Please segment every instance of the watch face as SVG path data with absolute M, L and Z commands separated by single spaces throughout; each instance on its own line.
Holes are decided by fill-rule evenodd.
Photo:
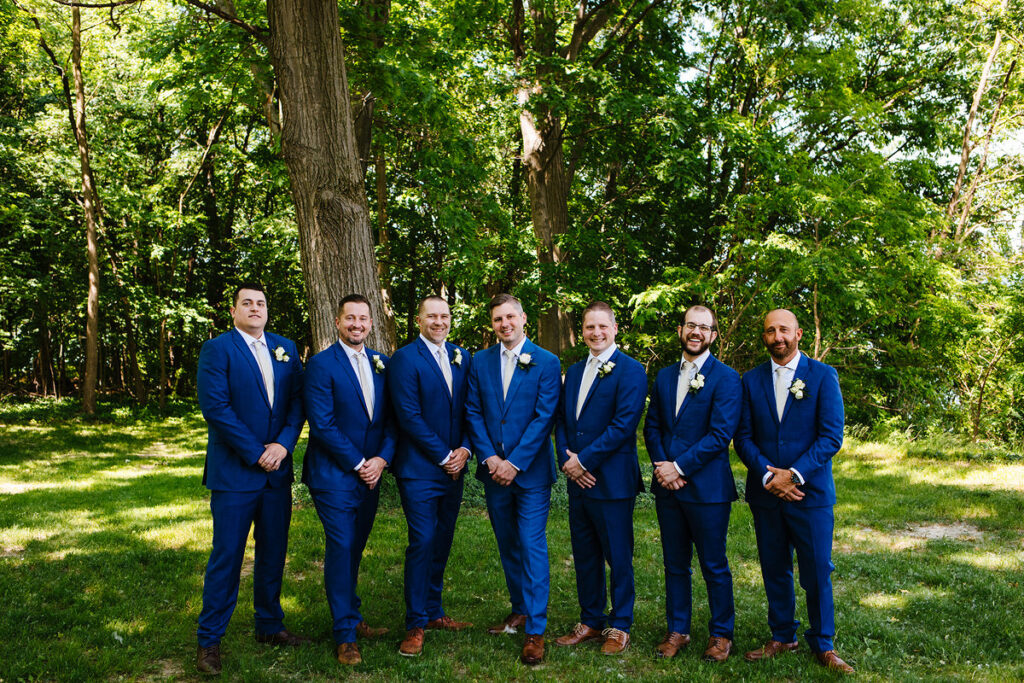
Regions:
M 791 483 L 799 485 L 800 481 L 796 474 L 797 473 L 791 473 Z

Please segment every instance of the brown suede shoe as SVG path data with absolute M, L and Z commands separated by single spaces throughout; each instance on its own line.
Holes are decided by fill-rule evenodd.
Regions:
M 543 635 L 531 634 L 527 634 L 520 658 L 522 663 L 531 666 L 537 665 L 543 661 L 545 649 L 545 643 Z
M 838 657 L 834 650 L 830 650 L 825 652 L 816 653 L 816 659 L 818 663 L 830 670 L 846 674 L 851 674 L 855 672 L 854 668 Z
M 602 635 L 606 638 L 600 650 L 603 655 L 616 655 L 624 653 L 629 648 L 630 638 L 630 633 L 614 628 L 607 628 L 602 631 Z
M 357 645 L 354 641 L 349 643 L 343 643 L 338 645 L 336 651 L 337 660 L 342 664 L 349 665 L 357 665 L 363 662 Z
M 197 669 L 201 672 L 206 674 L 217 675 L 221 673 L 222 668 L 219 643 L 208 647 L 197 646 Z
M 418 656 L 422 653 L 424 638 L 424 628 L 414 628 L 407 631 L 405 639 L 401 643 L 399 649 L 399 653 L 403 656 L 409 657 Z
M 504 634 L 514 634 L 518 632 L 518 629 L 524 627 L 526 623 L 526 616 L 521 614 L 511 613 L 500 623 L 492 626 L 487 629 L 488 633 L 493 635 Z
M 446 614 L 440 618 L 429 621 L 424 628 L 428 630 L 439 630 L 458 631 L 474 626 L 469 622 L 463 622 L 457 621 Z
M 762 648 L 746 652 L 744 656 L 747 661 L 758 661 L 764 659 L 770 659 L 784 652 L 792 652 L 797 650 L 799 645 L 797 641 L 785 643 L 774 640 L 769 640 Z
M 683 634 L 676 632 L 667 632 L 664 638 L 656 647 L 656 656 L 663 658 L 670 658 L 675 656 L 679 651 L 687 646 L 691 640 L 690 634 Z
M 358 638 L 371 639 L 379 637 L 389 632 L 389 628 L 385 627 L 370 627 L 366 621 L 360 621 L 356 627 L 356 635 Z
M 577 623 L 570 632 L 558 638 L 554 641 L 557 646 L 573 646 L 585 642 L 600 639 L 602 635 L 601 631 L 581 623 Z
M 255 640 L 260 643 L 278 646 L 283 646 L 298 647 L 312 642 L 311 639 L 292 633 L 284 629 L 274 634 L 265 634 L 255 633 Z
M 709 638 L 708 645 L 703 654 L 702 659 L 709 662 L 723 662 L 731 655 L 732 649 L 732 641 L 727 638 L 713 636 Z

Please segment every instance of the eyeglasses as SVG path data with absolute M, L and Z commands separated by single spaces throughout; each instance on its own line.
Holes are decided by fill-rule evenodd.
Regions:
M 715 329 L 711 326 L 701 324 L 697 324 L 690 322 L 688 322 L 683 325 L 683 328 L 689 332 L 699 329 L 703 334 L 707 334 Z

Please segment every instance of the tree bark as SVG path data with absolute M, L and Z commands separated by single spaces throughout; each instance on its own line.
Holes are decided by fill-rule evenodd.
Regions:
M 86 335 L 86 355 L 82 389 L 82 410 L 88 414 L 94 414 L 96 407 L 96 392 L 98 375 L 99 299 L 98 234 L 99 209 L 97 193 L 90 161 L 90 151 L 86 128 L 84 79 L 81 66 L 81 21 L 79 8 L 72 7 L 72 47 L 71 58 L 75 90 L 74 121 L 73 127 L 80 159 L 82 182 L 83 205 L 85 214 L 88 267 L 88 281 Z
M 289 172 L 299 231 L 301 256 L 314 346 L 318 352 L 338 340 L 334 322 L 338 299 L 351 292 L 362 293 L 370 302 L 371 312 L 376 322 L 368 341 L 371 347 L 387 352 L 393 351 L 396 340 L 388 338 L 384 303 L 378 278 L 371 225 L 353 124 L 337 4 L 328 0 L 269 0 L 267 10 L 270 30 L 269 51 L 279 86 L 282 115 L 281 144 L 283 157 Z

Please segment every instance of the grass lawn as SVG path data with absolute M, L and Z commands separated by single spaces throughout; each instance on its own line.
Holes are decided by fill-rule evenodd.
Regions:
M 201 483 L 206 428 L 199 414 L 186 407 L 162 421 L 113 408 L 96 421 L 81 421 L 66 404 L 41 403 L 27 406 L 0 405 L 0 643 L 0 683 L 27 680 L 199 680 L 194 668 L 195 626 L 211 532 L 208 493 Z M 860 680 L 1023 680 L 1024 672 L 1024 461 L 1012 454 L 849 441 L 834 462 L 838 493 L 834 558 L 839 654 L 856 667 Z M 368 621 L 392 628 L 383 639 L 361 643 L 365 664 L 348 671 L 335 662 L 322 577 L 323 533 L 304 486 L 295 485 L 295 505 L 282 598 L 289 629 L 315 638 L 317 644 L 295 650 L 259 647 L 252 638 L 250 545 L 236 612 L 223 642 L 226 681 L 423 680 L 833 680 L 805 651 L 756 665 L 735 656 L 721 666 L 700 663 L 709 611 L 699 570 L 694 574 L 694 645 L 672 661 L 655 660 L 651 650 L 665 630 L 661 552 L 652 498 L 642 495 L 635 512 L 637 599 L 632 649 L 621 659 L 602 657 L 594 647 L 549 648 L 546 662 L 531 670 L 517 663 L 522 636 L 489 637 L 482 627 L 504 617 L 509 609 L 494 539 L 484 512 L 480 484 L 470 479 L 447 576 L 446 605 L 452 615 L 478 625 L 460 634 L 429 632 L 423 657 L 411 660 L 398 656 L 397 645 L 403 633 L 402 568 L 406 529 L 393 479 L 385 478 L 381 509 L 362 566 L 360 591 Z M 736 645 L 741 652 L 767 639 L 766 610 L 749 509 L 740 502 L 733 506 L 729 543 L 737 606 Z M 578 616 L 563 484 L 556 489 L 548 530 L 552 573 L 549 637 L 573 626 Z M 806 624 L 802 593 L 798 589 L 798 617 Z

